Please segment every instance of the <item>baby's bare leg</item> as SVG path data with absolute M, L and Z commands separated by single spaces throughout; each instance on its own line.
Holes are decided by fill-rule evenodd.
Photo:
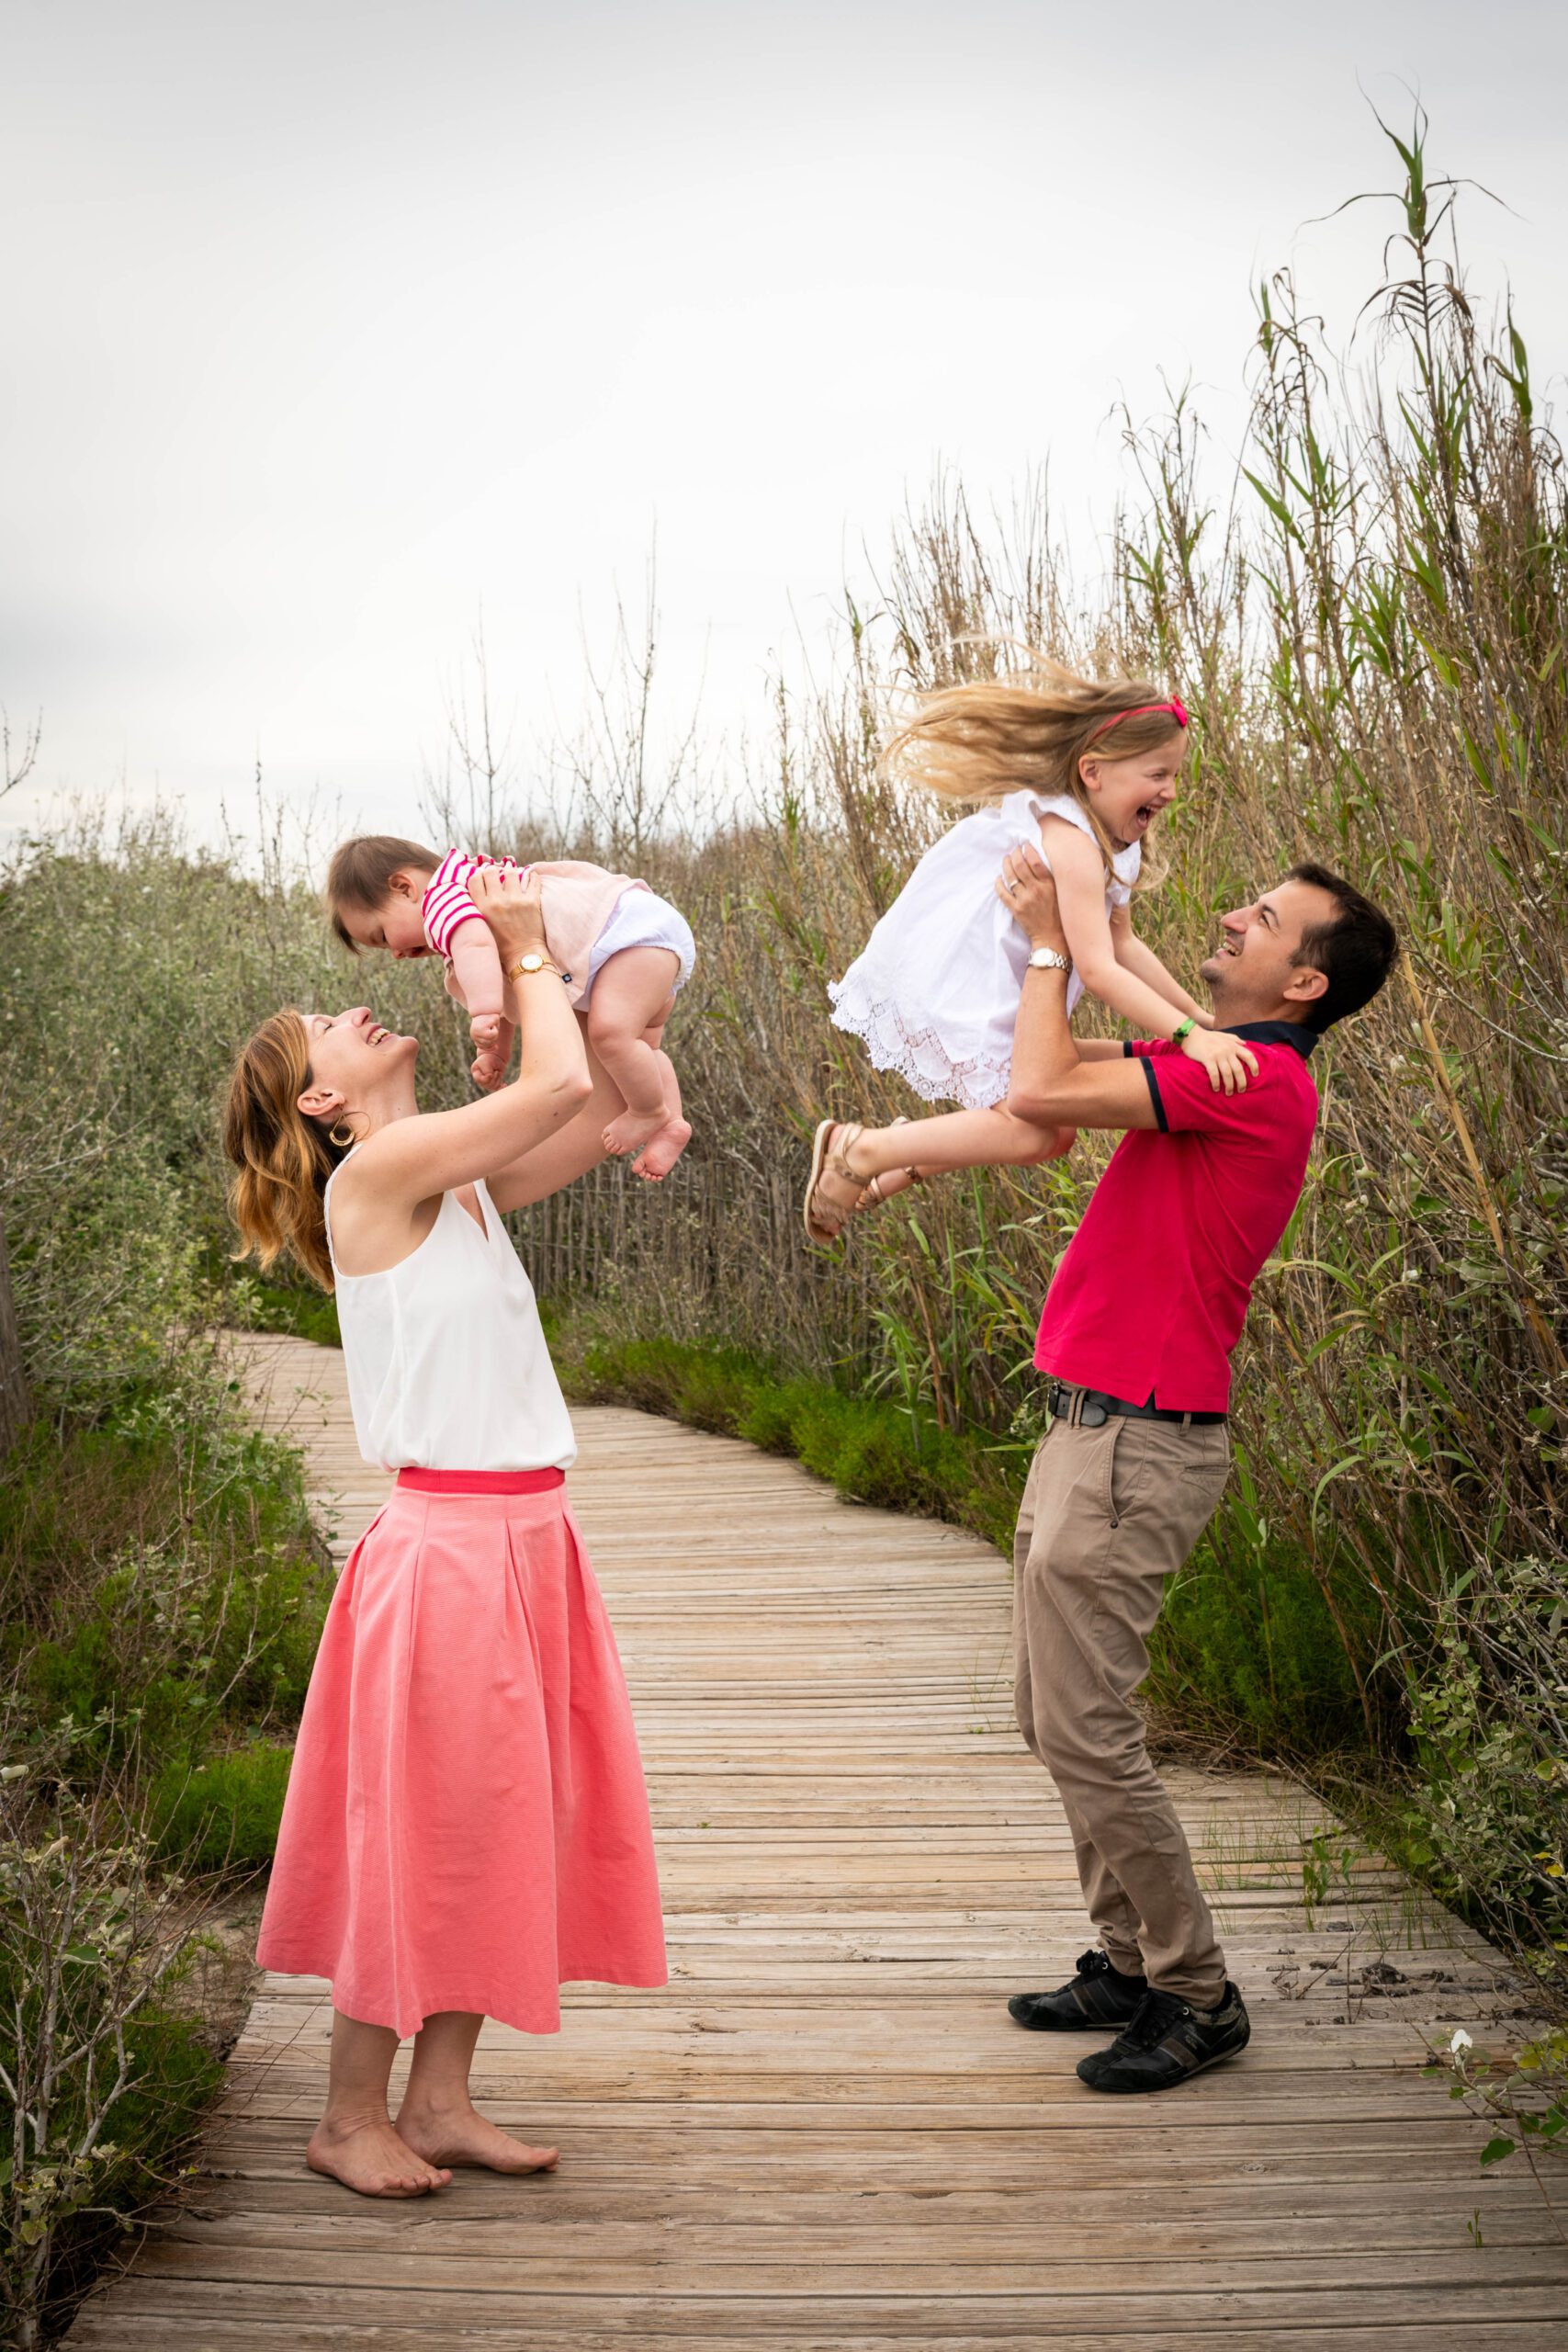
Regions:
M 664 1081 L 666 1101 L 671 1108 L 668 1118 L 651 1139 L 643 1147 L 633 1164 L 633 1173 L 645 1180 L 658 1182 L 670 1172 L 690 1141 L 692 1130 L 683 1115 L 679 1083 L 670 1057 L 656 1045 L 662 1029 L 649 1032 L 649 1043 L 654 1046 Z
M 595 977 L 587 1013 L 589 1035 L 599 1059 L 621 1092 L 627 1109 L 605 1131 L 606 1150 L 623 1154 L 649 1143 L 678 1111 L 679 1095 L 671 1102 L 667 1091 L 673 1070 L 657 1047 L 672 1001 L 671 985 L 681 967 L 673 949 L 632 946 L 612 956 Z

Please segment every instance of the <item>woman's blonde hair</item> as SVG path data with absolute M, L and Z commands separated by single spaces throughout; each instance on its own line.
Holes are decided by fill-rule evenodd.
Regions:
M 308 1033 L 301 1014 L 290 1007 L 265 1021 L 242 1049 L 231 1077 L 223 1124 L 224 1148 L 236 1170 L 229 1203 L 243 1245 L 236 1257 L 254 1254 L 265 1270 L 286 1251 L 323 1291 L 334 1289 L 323 1202 L 326 1182 L 350 1147 L 334 1142 L 327 1128 L 298 1109 L 298 1098 L 311 1083 Z
M 895 734 L 882 755 L 882 771 L 953 802 L 991 803 L 1021 789 L 1070 796 L 1087 814 L 1109 871 L 1117 850 L 1079 774 L 1079 761 L 1090 754 L 1110 763 L 1138 757 L 1162 746 L 1185 728 L 1185 711 L 1150 681 L 1132 678 L 1088 680 L 1040 651 L 1022 646 L 1026 666 L 1011 674 L 969 681 L 923 693 L 914 714 Z

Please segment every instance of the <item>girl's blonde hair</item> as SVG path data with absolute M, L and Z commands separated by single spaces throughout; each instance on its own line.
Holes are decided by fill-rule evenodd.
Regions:
M 223 1124 L 224 1148 L 237 1171 L 229 1193 L 231 1211 L 243 1240 L 237 1258 L 254 1253 L 265 1270 L 286 1251 L 324 1292 L 334 1289 L 323 1202 L 326 1182 L 350 1147 L 335 1143 L 325 1127 L 299 1111 L 297 1099 L 311 1083 L 308 1034 L 301 1014 L 287 1008 L 262 1023 L 240 1052 L 231 1078 Z
M 1110 764 L 1146 754 L 1184 731 L 1184 719 L 1154 683 L 1141 679 L 1089 680 L 1034 649 L 1023 647 L 1027 667 L 1011 675 L 973 680 L 927 692 L 882 754 L 882 770 L 953 802 L 992 803 L 1025 787 L 1045 795 L 1069 795 L 1086 813 L 1110 873 L 1116 848 L 1079 774 L 1079 761 L 1091 753 Z M 1154 879 L 1145 842 L 1143 880 Z

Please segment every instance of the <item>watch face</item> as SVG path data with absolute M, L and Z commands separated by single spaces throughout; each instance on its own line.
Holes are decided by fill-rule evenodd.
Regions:
M 533 973 L 542 968 L 544 960 L 540 955 L 535 952 L 525 956 L 522 960 L 522 969 Z

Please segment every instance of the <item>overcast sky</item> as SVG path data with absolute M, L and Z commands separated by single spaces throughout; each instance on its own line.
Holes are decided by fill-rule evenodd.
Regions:
M 223 799 L 243 809 L 258 756 L 275 792 L 339 797 L 351 821 L 410 827 L 450 684 L 481 610 L 500 688 L 525 743 L 577 707 L 581 619 L 603 645 L 616 582 L 637 601 L 654 526 L 672 706 L 705 673 L 710 729 L 758 720 L 769 656 L 828 615 L 847 567 L 943 459 L 984 499 L 1044 460 L 1075 531 L 1108 508 L 1117 477 L 1112 403 L 1156 408 L 1161 378 L 1191 378 L 1223 435 L 1235 435 L 1253 279 L 1286 260 L 1341 327 L 1377 271 L 1379 217 L 1305 226 L 1355 189 L 1393 184 L 1366 98 L 1403 127 L 1416 86 L 1433 116 L 1432 163 L 1486 181 L 1514 209 L 1468 206 L 1466 248 L 1481 290 L 1511 280 L 1540 381 L 1568 358 L 1568 244 L 1562 196 L 1568 9 L 1526 0 L 1316 0 L 1313 6 L 928 0 L 0 0 L 4 328 L 0 695 L 16 721 L 43 711 L 39 791 L 180 796 L 208 833 Z

